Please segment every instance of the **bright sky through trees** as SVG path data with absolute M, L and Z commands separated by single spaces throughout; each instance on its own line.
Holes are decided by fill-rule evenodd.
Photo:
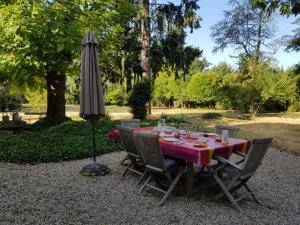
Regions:
M 213 64 L 217 64 L 223 61 L 234 65 L 236 60 L 229 55 L 235 55 L 231 48 L 226 49 L 222 52 L 219 52 L 215 54 L 212 51 L 214 44 L 210 37 L 211 32 L 210 27 L 216 23 L 223 18 L 223 11 L 229 8 L 228 4 L 228 0 L 199 0 L 200 9 L 198 11 L 198 15 L 202 16 L 201 29 L 195 30 L 192 34 L 188 33 L 186 40 L 187 45 L 192 45 L 201 49 L 203 49 L 203 56 L 206 57 L 209 62 Z M 291 24 L 296 20 L 295 16 L 286 17 L 278 14 L 274 16 L 274 23 L 278 28 L 278 32 L 276 37 L 278 38 L 284 35 L 291 35 L 293 30 L 297 28 L 296 24 Z M 285 69 L 292 66 L 300 61 L 299 53 L 293 52 L 288 53 L 284 50 L 285 48 L 283 45 L 274 56 L 275 62 L 278 66 L 282 67 Z M 177 5 L 180 1 L 180 0 L 158 0 L 155 2 L 160 3 L 172 2 Z

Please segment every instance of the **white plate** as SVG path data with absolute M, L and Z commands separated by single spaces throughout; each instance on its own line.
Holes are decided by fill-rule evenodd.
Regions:
M 164 141 L 171 142 L 178 142 L 179 140 L 175 138 L 164 138 Z
M 183 135 L 185 135 L 187 133 L 186 130 L 179 130 L 179 133 Z
M 218 134 L 214 133 L 203 133 L 203 134 L 211 136 L 216 136 Z
M 169 131 L 170 132 L 175 130 L 175 128 L 168 126 L 162 126 L 161 129 L 163 131 Z

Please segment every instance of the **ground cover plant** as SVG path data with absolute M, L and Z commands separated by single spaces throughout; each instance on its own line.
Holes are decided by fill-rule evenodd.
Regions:
M 0 136 L 0 161 L 4 162 L 23 163 L 28 163 L 51 162 L 71 160 L 86 158 L 90 156 L 92 144 L 92 133 L 91 124 L 85 121 L 68 121 L 58 125 L 56 125 L 50 128 L 44 128 L 38 127 L 39 129 L 29 134 L 25 134 L 4 136 Z M 113 121 L 107 118 L 106 118 L 96 123 L 97 132 L 96 133 L 96 154 L 102 154 L 117 151 L 123 148 L 117 143 L 112 143 L 107 140 L 107 133 L 113 130 L 117 121 Z

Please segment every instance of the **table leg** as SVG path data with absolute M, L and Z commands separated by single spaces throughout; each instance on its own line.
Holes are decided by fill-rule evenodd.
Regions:
M 192 162 L 188 162 L 187 167 L 186 182 L 186 192 L 188 197 L 191 197 L 193 193 L 193 164 Z

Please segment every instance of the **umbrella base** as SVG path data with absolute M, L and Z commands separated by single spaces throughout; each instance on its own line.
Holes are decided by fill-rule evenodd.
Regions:
M 109 168 L 105 165 L 103 164 L 91 163 L 93 164 L 89 164 L 85 166 L 84 166 L 80 172 L 81 175 L 84 176 L 94 176 L 105 175 L 109 172 Z

